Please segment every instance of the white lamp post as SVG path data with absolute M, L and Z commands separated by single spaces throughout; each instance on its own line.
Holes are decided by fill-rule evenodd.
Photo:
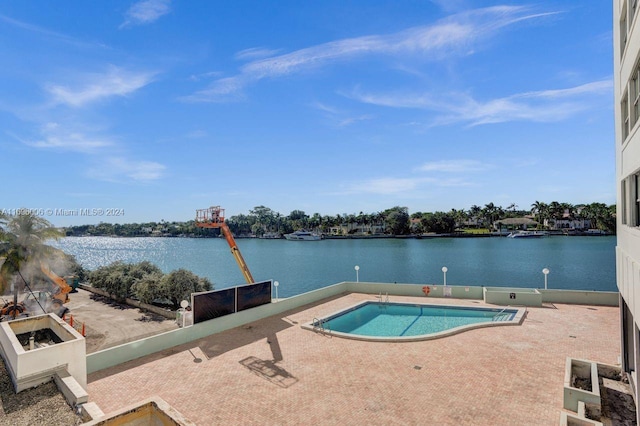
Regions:
M 544 285 L 545 291 L 547 288 L 547 281 L 548 275 L 550 272 L 550 270 L 548 268 L 544 268 L 542 271 L 542 272 L 544 275 Z
M 448 269 L 445 265 L 443 268 L 442 266 L 443 278 L 443 282 L 444 284 L 442 285 L 446 286 L 447 285 L 446 282 L 446 274 L 448 270 Z
M 275 292 L 276 298 L 275 296 L 276 302 L 278 302 L 278 289 L 279 283 L 278 281 L 274 281 Z
M 360 268 L 357 264 L 354 268 L 356 272 L 356 282 L 359 282 L 359 270 Z

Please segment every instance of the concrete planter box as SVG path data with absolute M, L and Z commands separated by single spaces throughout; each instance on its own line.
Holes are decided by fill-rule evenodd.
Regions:
M 119 426 L 123 425 L 136 426 L 158 425 L 159 426 L 195 426 L 195 424 L 187 419 L 180 413 L 159 397 L 154 397 L 125 408 L 109 415 L 98 418 L 83 424 L 83 426 Z
M 86 370 L 86 349 L 84 337 L 60 318 L 53 314 L 48 314 L 39 316 L 31 317 L 0 323 L 0 352 L 3 357 L 16 392 L 40 385 L 52 380 L 56 375 L 64 377 L 71 375 L 83 389 L 87 389 Z
M 542 294 L 536 289 L 520 288 L 498 287 L 484 287 L 483 292 L 483 296 L 485 303 L 507 306 L 511 305 L 539 307 L 542 307 Z
M 570 358 L 566 358 L 566 362 L 564 382 L 564 397 L 563 408 L 577 413 L 579 409 L 579 402 L 583 402 L 587 405 L 593 406 L 598 412 L 601 407 L 601 399 L 598 375 L 598 363 L 590 361 Z M 576 386 L 580 383 L 580 387 Z
M 588 419 L 572 414 L 564 412 L 561 412 L 560 422 L 560 426 L 603 426 L 603 423 L 593 420 Z

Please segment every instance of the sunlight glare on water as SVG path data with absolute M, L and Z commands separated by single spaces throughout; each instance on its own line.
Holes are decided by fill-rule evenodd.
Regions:
M 356 281 L 354 266 L 359 265 L 359 281 L 425 284 L 443 284 L 442 266 L 448 266 L 447 281 L 448 285 L 491 286 L 509 286 L 535 288 L 544 288 L 543 268 L 549 268 L 551 272 L 548 277 L 549 288 L 616 291 L 615 274 L 615 237 L 572 237 L 556 236 L 538 239 L 476 238 L 326 240 L 313 242 L 259 239 L 238 239 L 237 243 L 256 281 L 273 279 L 280 282 L 279 293 L 283 298 L 345 281 Z M 116 261 L 132 263 L 147 260 L 157 265 L 165 272 L 183 268 L 210 279 L 218 289 L 245 283 L 243 277 L 224 239 L 153 238 L 68 237 L 52 243 L 76 258 L 84 267 L 92 270 Z

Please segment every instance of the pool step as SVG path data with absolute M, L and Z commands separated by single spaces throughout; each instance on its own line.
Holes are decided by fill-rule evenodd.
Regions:
M 511 313 L 500 313 L 496 315 L 492 318 L 493 323 L 494 322 L 505 321 L 509 321 L 511 318 L 513 314 Z

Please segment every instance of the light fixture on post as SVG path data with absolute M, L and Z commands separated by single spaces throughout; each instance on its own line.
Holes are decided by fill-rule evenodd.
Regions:
M 356 282 L 359 282 L 359 270 L 360 268 L 357 264 L 354 268 L 356 272 Z
M 443 284 L 446 288 L 447 283 L 446 282 L 446 274 L 448 270 L 448 269 L 445 265 L 443 268 L 442 266 L 443 278 Z
M 278 281 L 274 281 L 275 293 L 275 298 L 276 300 L 274 301 L 278 302 L 278 289 L 279 283 Z
M 550 272 L 551 271 L 547 268 L 544 268 L 542 271 L 542 272 L 544 275 L 544 288 L 546 291 L 547 287 L 547 283 L 548 275 Z

